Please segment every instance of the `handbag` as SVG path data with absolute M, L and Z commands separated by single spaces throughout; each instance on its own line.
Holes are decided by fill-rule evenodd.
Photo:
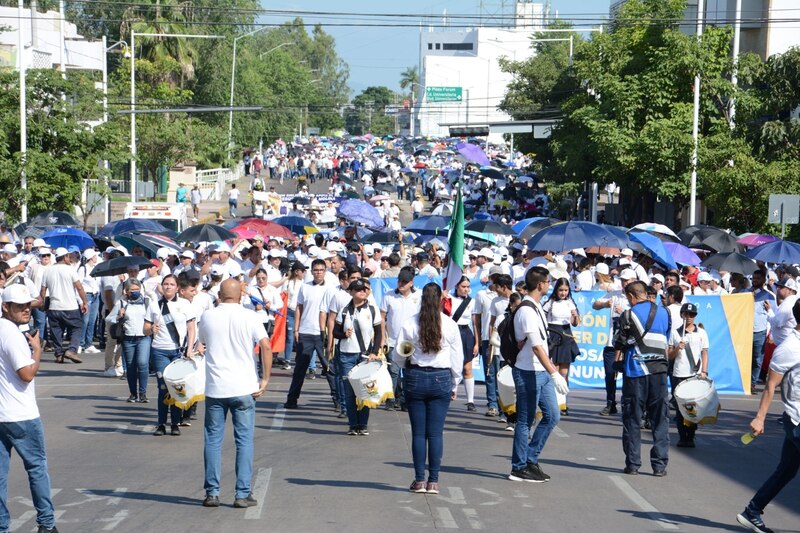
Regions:
M 122 319 L 118 320 L 116 323 L 112 323 L 109 328 L 109 336 L 113 339 L 117 341 L 123 340 L 124 336 L 124 323 L 126 319 L 126 315 L 124 315 Z M 126 307 L 121 307 L 124 309 Z

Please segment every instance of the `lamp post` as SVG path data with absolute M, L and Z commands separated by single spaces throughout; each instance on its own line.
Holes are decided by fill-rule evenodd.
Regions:
M 131 202 L 136 202 L 136 117 L 135 106 L 136 102 L 135 81 L 135 39 L 137 35 L 141 37 L 150 37 L 193 38 L 215 39 L 224 38 L 224 36 L 216 35 L 181 34 L 161 33 L 138 33 L 131 29 L 131 44 L 130 48 L 131 58 L 131 66 L 130 70 L 131 78 L 131 99 L 130 103 L 131 119 L 131 132 L 130 149 L 131 153 L 130 172 Z
M 698 71 L 695 77 L 694 84 L 694 102 L 693 117 L 692 136 L 694 145 L 691 160 L 690 199 L 689 225 L 696 225 L 696 198 L 699 131 L 700 86 L 700 75 Z M 697 11 L 697 35 L 698 41 L 701 39 L 703 31 L 704 0 L 698 0 Z
M 18 15 L 19 19 L 18 30 L 18 49 L 17 51 L 19 64 L 20 128 L 20 143 L 21 181 L 20 183 L 23 194 L 23 202 L 21 208 L 20 217 L 22 222 L 27 222 L 28 208 L 26 194 L 27 196 L 27 176 L 25 168 L 26 163 L 27 141 L 27 130 L 26 117 L 27 113 L 26 104 L 26 67 L 24 55 L 24 46 L 22 26 L 23 16 L 23 0 L 18 0 Z

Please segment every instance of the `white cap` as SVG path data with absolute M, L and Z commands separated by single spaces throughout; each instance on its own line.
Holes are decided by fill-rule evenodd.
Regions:
M 129 255 L 127 250 L 124 246 L 120 245 L 117 246 L 112 248 L 122 253 L 125 256 Z
M 33 300 L 26 286 L 18 283 L 14 283 L 4 289 L 2 296 L 2 302 L 7 303 L 26 304 L 32 302 Z
M 315 246 L 310 246 L 308 250 L 308 257 L 313 259 L 318 257 L 320 252 L 321 251 L 319 247 Z
M 631 259 L 630 259 L 626 257 L 623 257 L 618 260 L 618 265 L 620 266 L 624 266 L 631 265 Z
M 7 253 L 13 254 L 17 254 L 18 252 L 16 245 L 10 243 L 7 243 L 2 247 L 1 251 Z
M 794 278 L 789 277 L 778 281 L 775 286 L 785 287 L 796 292 L 798 291 L 798 285 Z
M 712 279 L 712 281 L 716 281 L 718 283 L 722 282 L 721 281 L 721 276 L 718 270 L 713 270 L 710 272 Z M 776 279 L 778 278 L 774 272 L 775 271 L 770 271 L 769 276 L 770 277 Z
M 662 285 L 665 283 L 665 279 L 663 275 L 660 274 L 656 274 L 652 276 L 651 281 L 652 282 L 657 281 L 661 283 Z
M 324 259 L 329 259 L 333 256 L 332 255 L 328 250 L 324 249 L 320 250 L 318 254 L 318 258 L 321 259 L 326 260 Z
M 277 249 L 272 249 L 267 253 L 268 257 L 273 258 L 280 258 L 282 257 L 281 250 Z
M 216 252 L 226 252 L 230 253 L 231 252 L 231 248 L 230 247 L 227 243 L 223 242 L 214 247 L 213 251 Z
M 222 265 L 218 264 L 213 264 L 210 269 L 210 271 L 211 275 L 220 276 L 224 275 L 225 270 L 224 269 Z
M 369 244 L 368 244 L 364 246 L 364 253 L 368 256 L 373 256 L 374 254 L 374 249 L 373 245 Z
M 621 256 L 628 257 L 632 257 L 633 255 L 633 253 L 631 249 L 627 248 L 623 248 L 621 251 Z
M 98 255 L 98 253 L 95 249 L 91 248 L 88 249 L 87 249 L 83 252 L 83 256 L 86 260 L 90 260 Z
M 33 248 L 47 247 L 47 243 L 42 239 L 38 238 L 34 240 L 33 244 Z
M 187 258 L 189 258 L 193 260 L 195 259 L 195 255 L 193 251 L 189 250 L 183 250 L 185 251 L 181 252 L 180 257 Z
M 49 255 L 53 254 L 52 253 L 51 249 L 46 246 L 42 246 L 44 247 L 39 247 L 38 252 L 40 256 Z
M 330 240 L 338 240 L 340 237 L 339 233 L 336 231 L 332 231 L 328 233 L 327 238 Z
M 373 243 L 372 246 L 374 250 L 383 250 L 383 248 L 382 244 L 378 243 Z
M 509 250 L 505 247 L 499 247 L 497 250 L 497 252 L 500 256 L 505 257 L 507 257 L 509 253 Z
M 173 253 L 173 252 L 170 248 L 164 247 L 162 247 L 157 249 L 156 256 L 159 259 L 163 259 L 161 260 L 168 258 L 171 253 Z
M 495 265 L 500 265 L 502 261 L 500 254 L 494 254 L 494 256 L 492 259 L 492 263 Z
M 697 282 L 709 282 L 713 280 L 713 279 L 710 273 L 706 272 L 700 272 L 697 277 Z
M 56 247 L 54 254 L 56 258 L 62 257 L 66 255 L 69 253 L 67 249 L 63 247 L 58 247 L 57 249 Z
M 490 248 L 486 247 L 487 248 L 483 248 L 478 252 L 478 256 L 482 256 L 491 260 L 495 259 L 494 258 L 494 253 Z
M 634 279 L 637 277 L 635 272 L 631 269 L 625 269 L 620 272 L 619 277 L 622 280 L 627 280 Z
M 596 273 L 608 276 L 610 271 L 609 266 L 605 263 L 598 263 L 595 267 L 595 273 Z

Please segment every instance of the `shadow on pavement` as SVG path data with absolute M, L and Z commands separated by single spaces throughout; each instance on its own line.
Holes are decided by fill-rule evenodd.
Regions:
M 287 478 L 286 481 L 291 484 L 310 486 L 325 486 L 347 488 L 358 488 L 375 489 L 388 491 L 407 492 L 407 488 L 382 483 L 363 481 L 335 480 L 319 480 L 296 478 Z
M 495 479 L 506 479 L 507 474 L 498 472 L 481 470 L 470 467 L 466 467 L 442 465 L 440 471 L 444 473 L 477 476 Z M 413 464 L 409 462 L 408 463 L 400 462 L 385 462 L 384 464 L 403 468 L 413 472 Z
M 118 492 L 114 490 L 102 489 L 88 489 L 92 494 L 100 496 L 106 496 L 116 498 L 156 502 L 161 503 L 166 503 L 180 505 L 200 506 L 203 499 L 195 499 L 182 496 L 167 494 L 159 494 L 127 491 L 123 492 Z
M 736 525 L 717 522 L 693 516 L 670 513 L 660 513 L 666 521 L 675 524 L 686 524 L 711 529 L 731 531 L 742 531 L 742 527 Z M 619 509 L 618 512 L 630 514 L 631 516 L 650 521 L 653 520 L 652 516 L 645 512 Z

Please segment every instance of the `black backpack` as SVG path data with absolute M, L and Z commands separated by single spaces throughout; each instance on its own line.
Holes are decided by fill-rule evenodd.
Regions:
M 517 357 L 520 351 L 520 347 L 516 338 L 513 322 L 515 315 L 523 306 L 535 307 L 530 301 L 523 300 L 513 312 L 508 309 L 505 311 L 504 320 L 498 325 L 498 333 L 500 337 L 500 352 L 503 358 L 510 366 L 514 367 L 516 362 Z

